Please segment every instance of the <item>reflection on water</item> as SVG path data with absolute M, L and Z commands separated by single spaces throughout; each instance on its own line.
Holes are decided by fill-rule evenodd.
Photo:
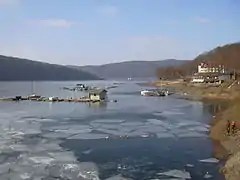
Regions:
M 218 174 L 218 169 L 221 164 L 211 158 L 213 153 L 212 144 L 208 137 L 210 115 L 208 106 L 198 102 L 191 102 L 181 99 L 177 99 L 173 96 L 160 98 L 156 97 L 142 97 L 138 92 L 143 88 L 132 82 L 126 82 L 117 88 L 108 90 L 109 99 L 117 99 L 118 103 L 72 103 L 22 102 L 15 103 L 9 102 L 0 102 L 0 164 L 0 179 L 20 179 L 25 177 L 65 179 L 102 180 L 118 175 L 136 180 L 165 179 L 175 178 L 180 179 L 186 179 L 190 177 L 195 180 L 202 180 L 207 172 L 215 179 L 219 180 L 223 177 Z M 36 82 L 36 93 L 46 96 L 68 97 L 70 93 L 59 88 L 82 82 Z M 28 94 L 27 88 L 30 84 L 24 83 L 5 83 L 4 87 L 7 91 L 2 92 L 1 96 L 6 96 L 18 94 L 24 95 Z M 99 81 L 98 84 L 105 86 L 111 82 Z M 77 92 L 75 96 L 83 96 L 84 92 Z M 93 84 L 95 82 L 85 82 Z
M 107 109 L 107 104 L 109 103 L 105 102 L 96 102 L 92 103 L 88 103 L 90 109 L 91 108 L 98 110 L 102 110 L 103 111 Z
M 213 101 L 205 102 L 205 106 L 211 114 L 215 115 L 222 112 L 228 108 L 230 104 L 229 103 L 228 101 L 214 100 L 216 101 Z

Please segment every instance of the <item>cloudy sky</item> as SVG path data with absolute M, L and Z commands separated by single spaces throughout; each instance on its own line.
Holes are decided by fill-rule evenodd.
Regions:
M 171 58 L 182 59 L 193 59 L 197 54 L 223 44 L 235 42 L 240 40 L 240 1 L 236 0 L 0 0 L 0 54 L 20 57 L 60 64 L 72 64 L 76 65 L 99 64 L 130 60 L 158 60 Z

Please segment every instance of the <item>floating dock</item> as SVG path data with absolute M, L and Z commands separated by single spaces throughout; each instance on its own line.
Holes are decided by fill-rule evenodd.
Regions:
M 54 97 L 44 97 L 39 95 L 33 94 L 25 97 L 23 96 L 19 96 L 4 98 L 0 98 L 0 101 L 32 101 L 49 102 L 73 102 L 77 103 L 84 102 L 89 102 L 93 103 L 98 102 L 106 102 L 107 98 L 107 90 L 103 89 L 97 89 L 99 90 L 90 91 L 88 94 L 88 96 L 86 96 L 79 98 L 75 98 L 69 97 L 71 98 L 61 98 L 53 96 Z M 117 100 L 112 100 L 109 102 L 117 102 Z
M 48 97 L 50 98 L 46 97 L 40 97 L 36 98 L 30 97 L 14 96 L 16 97 L 4 98 L 0 98 L 0 101 L 32 101 L 49 102 L 74 102 L 78 103 L 83 102 L 102 102 L 97 100 L 92 100 L 89 98 L 60 98 Z

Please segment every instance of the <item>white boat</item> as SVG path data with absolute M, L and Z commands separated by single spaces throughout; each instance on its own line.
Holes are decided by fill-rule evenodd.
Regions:
M 144 96 L 146 96 L 148 92 L 147 90 L 143 90 L 142 92 L 141 90 L 141 95 Z
M 161 91 L 157 90 L 142 90 L 141 93 L 142 96 L 168 96 L 169 94 L 170 93 L 166 90 L 159 90 Z
M 141 95 L 144 96 L 156 96 L 156 93 L 153 91 L 147 90 L 143 90 L 142 92 L 141 90 Z

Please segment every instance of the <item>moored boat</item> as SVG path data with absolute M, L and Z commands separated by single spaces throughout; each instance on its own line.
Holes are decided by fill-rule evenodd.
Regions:
M 141 95 L 144 96 L 156 96 L 157 95 L 156 92 L 149 90 L 143 90 L 142 92 L 141 90 Z
M 140 94 L 143 96 L 168 96 L 169 95 L 169 91 L 167 90 L 162 90 L 156 89 L 158 90 L 142 90 Z

